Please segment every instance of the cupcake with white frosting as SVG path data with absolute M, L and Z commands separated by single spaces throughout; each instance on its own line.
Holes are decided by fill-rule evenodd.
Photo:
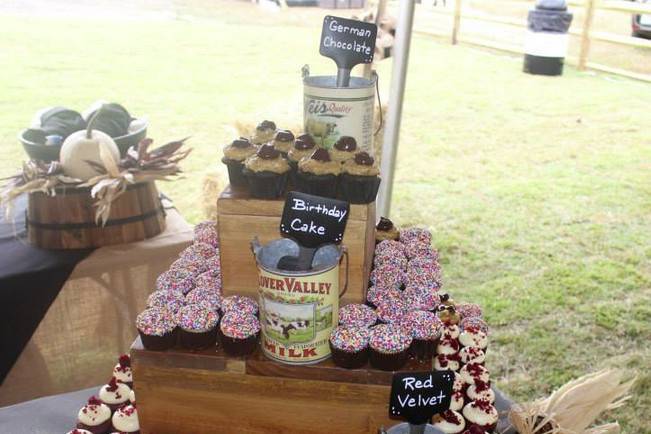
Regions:
M 464 430 L 465 426 L 465 421 L 463 417 L 459 412 L 452 410 L 448 410 L 441 413 L 433 416 L 432 421 L 432 425 L 441 432 L 447 434 L 456 434 L 460 433 Z
M 131 389 L 125 384 L 117 382 L 114 376 L 109 382 L 109 383 L 101 387 L 98 393 L 99 399 L 110 408 L 111 411 L 114 411 L 128 402 Z
M 481 349 L 485 351 L 487 347 L 488 343 L 488 338 L 486 333 L 476 327 L 465 327 L 459 336 L 459 341 L 463 347 L 473 347 Z
M 484 351 L 476 347 L 465 347 L 460 350 L 459 354 L 461 363 L 466 364 L 471 363 L 475 363 L 479 364 L 484 365 L 485 361 L 485 355 Z
M 83 429 L 76 428 L 72 430 L 67 432 L 66 434 L 92 434 L 90 431 Z
M 465 396 L 463 392 L 459 391 L 453 391 L 451 398 L 450 408 L 448 409 L 452 410 L 457 411 L 457 412 L 462 411 L 464 404 L 465 400 Z
M 119 357 L 118 363 L 115 366 L 113 370 L 113 376 L 116 380 L 118 382 L 126 384 L 129 388 L 133 387 L 133 382 L 131 366 L 131 360 L 129 354 L 124 354 Z
M 489 401 L 483 400 L 474 400 L 464 406 L 463 414 L 469 426 L 475 426 L 489 433 L 492 433 L 496 427 L 498 420 L 498 413 L 496 409 Z
M 475 363 L 469 363 L 464 366 L 460 369 L 459 373 L 461 377 L 466 384 L 471 385 L 475 384 L 478 382 L 489 383 L 489 371 L 483 366 L 479 364 Z
M 457 340 L 450 338 L 444 338 L 439 341 L 437 347 L 437 351 L 436 349 L 438 355 L 447 355 L 445 356 L 456 354 L 459 352 L 460 348 L 459 343 Z
M 485 383 L 478 380 L 475 384 L 469 386 L 466 392 L 467 397 L 471 400 L 483 400 L 487 401 L 492 404 L 495 402 L 495 395 L 489 383 Z
M 86 430 L 94 434 L 105 434 L 110 430 L 111 424 L 111 409 L 101 401 L 95 397 L 91 397 L 86 405 L 81 408 L 78 413 L 77 424 L 78 429 Z
M 130 404 L 120 408 L 112 415 L 112 425 L 114 430 L 121 433 L 135 434 L 140 433 L 138 414 L 137 409 L 135 404 Z
M 434 369 L 438 371 L 443 371 L 447 370 L 458 371 L 460 368 L 459 354 L 455 354 L 447 355 L 440 354 L 435 357 L 434 362 Z

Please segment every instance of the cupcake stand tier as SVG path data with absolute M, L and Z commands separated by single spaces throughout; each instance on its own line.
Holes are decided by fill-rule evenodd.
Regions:
M 233 189 L 228 185 L 219 198 L 217 204 L 217 219 L 220 247 L 223 289 L 224 296 L 235 294 L 251 296 L 257 300 L 258 294 L 258 272 L 250 246 L 251 239 L 257 235 L 263 244 L 280 237 L 279 224 L 285 202 L 284 198 L 276 200 L 251 199 L 246 191 Z M 341 304 L 364 302 L 373 257 L 375 242 L 375 202 L 367 205 L 351 205 L 343 245 L 349 250 L 349 283 L 347 292 L 342 298 Z M 340 288 L 344 286 L 345 272 L 342 268 L 340 275 Z

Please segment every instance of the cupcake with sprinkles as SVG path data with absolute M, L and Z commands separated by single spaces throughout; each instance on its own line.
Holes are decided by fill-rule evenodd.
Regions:
M 118 362 L 113 369 L 113 376 L 118 382 L 126 384 L 129 388 L 133 388 L 133 382 L 130 357 L 128 354 L 124 354 L 119 357 Z
M 222 285 L 221 275 L 216 275 L 208 271 L 203 273 L 196 277 L 194 283 L 195 288 L 204 288 L 209 289 L 216 292 L 221 293 Z
M 379 221 L 376 226 L 375 239 L 377 244 L 383 241 L 388 240 L 398 241 L 400 235 L 400 231 L 394 224 L 391 220 L 385 217 L 381 217 Z
M 112 377 L 108 384 L 106 384 L 100 388 L 98 395 L 99 399 L 113 411 L 114 411 L 128 402 L 131 389 L 126 384 L 117 382 L 116 377 Z
M 185 272 L 189 274 L 192 279 L 204 272 L 208 271 L 208 259 L 204 259 L 199 257 L 192 259 L 188 257 L 180 258 L 176 260 L 170 265 L 169 270 L 173 272 Z
M 450 409 L 433 416 L 432 421 L 433 427 L 443 433 L 448 434 L 460 434 L 464 429 L 466 424 L 463 416 L 458 412 Z
M 488 335 L 489 331 L 489 327 L 487 323 L 481 318 L 477 317 L 470 317 L 463 319 L 460 323 L 461 328 L 465 329 L 469 328 L 473 328 L 479 330 Z
M 185 300 L 185 297 L 182 292 L 170 291 L 162 290 L 158 290 L 149 295 L 147 302 L 147 307 L 161 308 L 165 308 L 173 312 L 177 312 L 183 305 Z
M 482 310 L 480 306 L 476 304 L 472 303 L 458 303 L 455 307 L 460 316 L 461 320 L 468 318 L 474 318 L 472 317 L 482 318 Z
M 367 305 L 374 309 L 376 309 L 378 306 L 391 300 L 402 300 L 404 294 L 400 291 L 395 289 L 381 289 L 373 287 L 370 287 L 367 292 Z
M 160 307 L 151 307 L 146 309 L 137 316 L 136 320 L 136 324 L 143 346 L 150 350 L 165 350 L 174 346 L 176 342 L 176 328 L 175 313 L 166 308 Z
M 408 284 L 422 288 L 426 288 L 437 289 L 441 287 L 442 282 L 441 269 L 437 261 L 432 261 L 428 259 L 417 258 L 411 260 L 408 264 L 406 277 Z
M 181 345 L 189 349 L 199 349 L 208 348 L 215 345 L 217 336 L 216 330 L 219 319 L 219 315 L 216 311 L 201 304 L 190 304 L 182 307 L 176 314 L 176 321 L 179 328 L 179 337 Z
M 199 223 L 195 226 L 193 230 L 194 240 L 195 243 L 205 243 L 211 246 L 216 249 L 219 247 L 218 235 L 215 221 L 205 221 Z
M 401 299 L 390 299 L 381 303 L 377 307 L 376 312 L 378 320 L 382 323 L 387 324 L 395 323 L 400 325 L 409 310 L 409 306 Z
M 381 324 L 373 327 L 370 330 L 369 344 L 370 352 L 369 356 L 371 364 L 374 368 L 387 371 L 396 371 L 403 367 L 408 358 L 408 351 L 413 338 L 398 325 Z
M 391 240 L 384 240 L 377 244 L 375 250 L 375 257 L 387 255 L 388 256 L 401 256 L 406 258 L 405 252 L 405 248 L 403 244 L 397 241 Z
M 243 174 L 244 165 L 244 161 L 249 157 L 255 153 L 257 149 L 251 141 L 245 137 L 241 137 L 234 140 L 228 145 L 224 147 L 223 151 L 224 155 L 221 161 L 227 166 L 230 185 L 237 187 L 242 187 L 246 186 L 246 179 Z
M 381 268 L 377 268 L 371 271 L 370 278 L 370 282 L 377 288 L 386 290 L 391 289 L 397 290 L 402 288 L 406 281 L 406 273 L 398 267 L 389 265 L 385 265 Z
M 87 404 L 85 405 L 79 410 L 77 420 L 77 428 L 83 430 L 89 431 L 93 434 L 104 434 L 108 433 L 111 427 L 111 409 L 96 397 L 90 397 Z
M 404 255 L 388 255 L 384 254 L 386 255 L 375 256 L 373 264 L 375 268 L 381 270 L 387 268 L 395 269 L 397 268 L 403 271 L 407 271 L 408 261 Z
M 219 293 L 215 291 L 208 288 L 202 287 L 193 289 L 190 293 L 185 296 L 185 304 L 196 304 L 201 305 L 215 312 L 221 312 L 222 297 Z
M 329 342 L 333 361 L 336 365 L 348 369 L 355 369 L 360 368 L 366 364 L 368 360 L 368 348 L 370 332 L 367 327 L 351 326 L 339 326 L 332 331 Z
M 137 409 L 135 404 L 130 404 L 120 408 L 112 415 L 112 425 L 114 430 L 120 433 L 135 434 L 140 433 L 139 419 Z
M 377 313 L 370 307 L 363 304 L 349 304 L 339 309 L 339 325 L 347 327 L 362 327 L 369 328 L 377 323 Z
M 204 260 L 213 257 L 216 253 L 216 249 L 212 246 L 206 243 L 194 243 L 188 247 L 181 252 L 180 258 L 192 260 L 199 259 Z
M 479 399 L 472 401 L 465 405 L 463 411 L 463 415 L 470 426 L 476 426 L 486 432 L 491 433 L 494 431 L 497 425 L 499 415 L 495 407 L 488 401 Z
M 225 313 L 218 328 L 220 341 L 225 352 L 232 356 L 244 356 L 252 353 L 256 348 L 260 331 L 260 323 L 256 317 L 246 312 L 236 310 L 232 310 Z
M 441 322 L 433 313 L 425 311 L 409 311 L 400 319 L 399 323 L 405 330 L 411 334 L 413 340 L 410 349 L 411 354 L 420 361 L 431 360 L 436 354 L 436 349 L 440 335 Z
M 430 231 L 424 228 L 415 227 L 411 227 L 401 231 L 400 240 L 406 247 L 412 245 L 431 245 L 432 237 Z
M 171 269 L 159 275 L 156 281 L 156 289 L 161 291 L 176 292 L 181 292 L 182 294 L 186 294 L 194 288 L 194 279 L 195 275 L 187 269 L 179 268 Z
M 408 286 L 403 292 L 403 296 L 408 305 L 413 309 L 431 312 L 436 312 L 439 302 L 439 298 L 436 291 L 432 289 L 426 289 L 410 286 Z M 440 324 L 441 320 L 437 320 Z
M 205 272 L 209 272 L 215 276 L 217 276 L 221 277 L 221 262 L 219 254 L 205 260 L 204 263 L 206 268 Z
M 237 312 L 254 316 L 258 316 L 259 307 L 256 301 L 249 297 L 237 295 L 232 295 L 234 296 L 229 296 L 223 299 L 222 304 L 222 311 L 224 314 L 232 312 Z

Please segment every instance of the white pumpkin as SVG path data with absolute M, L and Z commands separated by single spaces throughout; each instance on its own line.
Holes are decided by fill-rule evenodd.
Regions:
M 94 117 L 89 121 L 87 129 L 74 132 L 65 139 L 61 148 L 59 158 L 61 164 L 64 172 L 67 176 L 79 179 L 84 181 L 101 174 L 87 162 L 91 161 L 103 166 L 104 165 L 100 156 L 100 143 L 104 144 L 104 149 L 108 150 L 116 163 L 119 161 L 120 155 L 119 149 L 113 139 L 107 134 L 101 131 L 92 129 L 93 124 L 97 114 L 101 111 L 101 107 Z

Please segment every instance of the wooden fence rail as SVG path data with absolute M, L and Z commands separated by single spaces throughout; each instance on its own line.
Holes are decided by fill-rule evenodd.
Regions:
M 600 64 L 590 61 L 590 49 L 593 41 L 607 42 L 623 46 L 651 49 L 651 40 L 605 32 L 593 31 L 594 16 L 597 10 L 606 10 L 634 14 L 651 14 L 651 4 L 630 3 L 616 0 L 568 0 L 570 6 L 582 8 L 584 11 L 581 29 L 574 26 L 569 29 L 570 34 L 579 38 L 580 44 L 578 57 L 567 56 L 566 61 L 571 64 L 575 64 L 579 70 L 592 69 L 625 76 L 636 79 L 651 82 L 651 74 L 636 73 L 628 70 Z M 474 37 L 466 37 L 461 33 L 462 20 L 469 19 L 484 22 L 495 23 L 522 28 L 526 28 L 526 21 L 518 18 L 494 15 L 468 10 L 463 7 L 463 0 L 455 0 L 453 11 L 432 8 L 430 12 L 451 16 L 452 20 L 451 40 L 452 44 L 464 43 L 482 46 L 510 52 L 523 53 L 523 46 L 497 42 L 487 39 Z M 415 28 L 415 32 L 440 36 L 440 34 L 432 31 Z M 533 5 L 533 1 L 529 0 L 525 3 Z

